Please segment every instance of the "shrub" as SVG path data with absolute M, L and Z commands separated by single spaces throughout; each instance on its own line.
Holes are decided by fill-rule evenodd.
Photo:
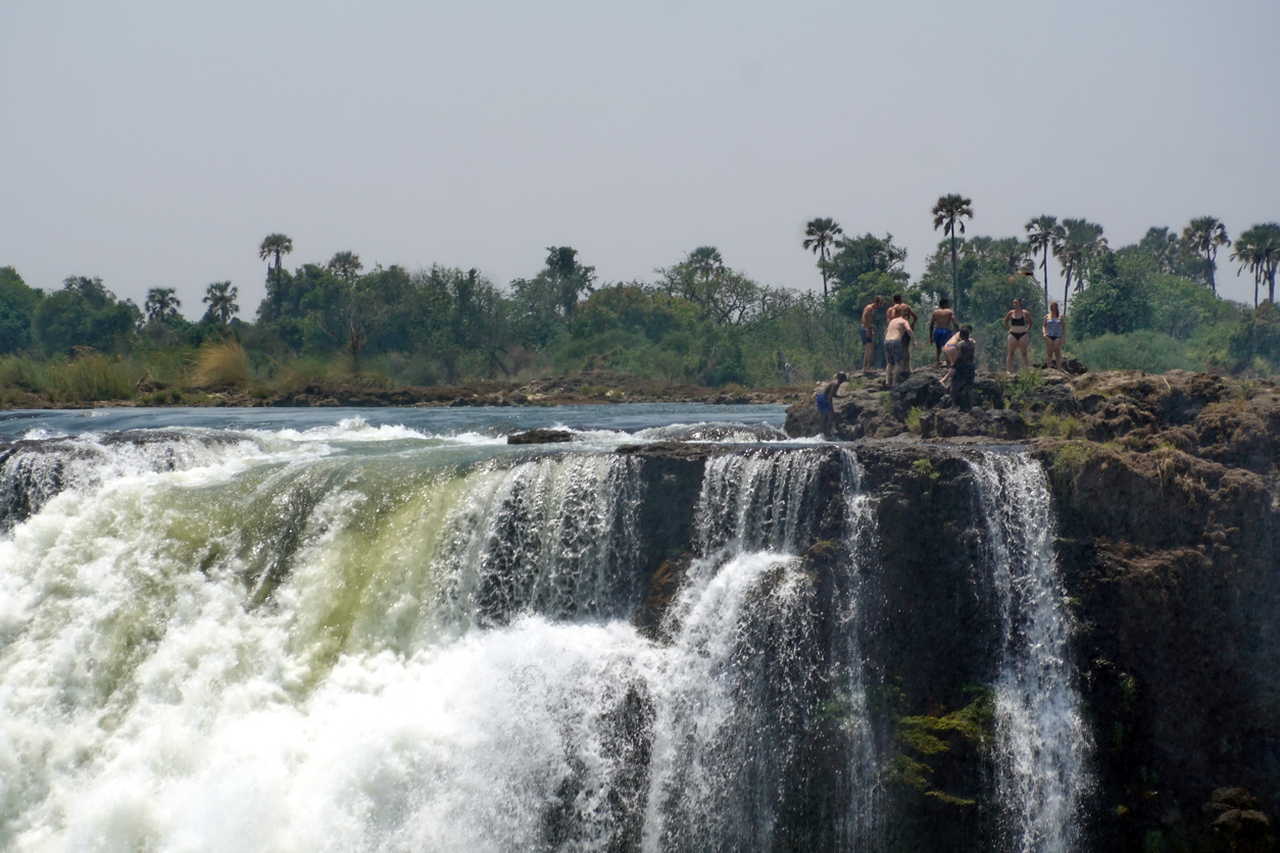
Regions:
M 218 343 L 209 343 L 202 347 L 197 355 L 192 376 L 193 382 L 198 388 L 213 389 L 245 386 L 249 378 L 249 363 L 247 353 L 237 341 L 229 340 Z
M 135 363 L 121 360 L 111 361 L 99 353 L 85 348 L 78 348 L 74 358 L 53 370 L 50 395 L 61 402 L 78 402 L 131 399 L 143 372 L 142 368 Z

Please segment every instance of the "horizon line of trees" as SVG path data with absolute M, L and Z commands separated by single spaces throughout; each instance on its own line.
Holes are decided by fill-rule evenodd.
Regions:
M 234 334 L 262 365 L 341 354 L 353 377 L 366 371 L 368 358 L 395 379 L 418 384 L 604 366 L 670 381 L 754 384 L 795 376 L 822 376 L 855 360 L 852 327 L 874 296 L 902 293 L 926 312 L 944 298 L 989 341 L 988 359 L 1003 359 L 1001 318 L 1014 297 L 1028 306 L 1053 301 L 1047 265 L 1051 254 L 1060 265 L 1062 309 L 1074 348 L 1108 368 L 1128 357 L 1137 366 L 1152 364 L 1151 344 L 1173 353 L 1171 364 L 1272 373 L 1280 363 L 1280 335 L 1275 335 L 1275 279 L 1280 260 L 1280 223 L 1259 223 L 1231 239 L 1223 222 L 1213 217 L 1196 217 L 1179 233 L 1165 227 L 1151 227 L 1137 244 L 1112 249 L 1097 222 L 1043 215 L 1028 220 L 1022 236 L 996 237 L 966 235 L 966 221 L 974 218 L 972 199 L 948 193 L 931 210 L 941 239 L 914 284 L 904 268 L 908 252 L 889 235 L 847 235 L 833 218 L 812 218 L 805 227 L 801 248 L 815 254 L 823 293 L 763 285 L 728 265 L 715 246 L 698 246 L 673 265 L 656 269 L 654 281 L 602 283 L 571 246 L 550 247 L 540 272 L 500 287 L 477 271 L 435 265 L 412 273 L 397 265 L 366 270 L 355 251 L 337 252 L 324 264 L 306 262 L 291 272 L 282 263 L 295 247 L 286 234 L 267 234 L 257 251 L 267 264 L 266 293 L 250 323 L 239 318 L 238 289 L 227 280 L 207 285 L 202 319 L 188 322 L 173 288 L 151 288 L 142 307 L 107 290 L 101 279 L 72 275 L 52 294 L 27 286 L 13 267 L 0 267 L 0 353 L 61 357 L 83 346 L 105 353 L 191 348 Z M 1217 291 L 1218 252 L 1228 250 L 1239 272 L 1254 275 L 1255 308 L 1219 298 Z M 1125 355 L 1126 348 L 1144 335 L 1155 336 Z

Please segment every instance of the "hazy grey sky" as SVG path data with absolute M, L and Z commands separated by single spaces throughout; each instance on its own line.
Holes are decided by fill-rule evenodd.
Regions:
M 889 232 L 907 249 L 913 278 L 936 243 L 929 210 L 940 194 L 959 192 L 974 199 L 969 234 L 1022 235 L 1025 221 L 1042 213 L 1101 221 L 1113 246 L 1134 242 L 1153 224 L 1181 228 L 1193 216 L 1218 215 L 1233 236 L 1256 222 L 1280 220 L 1280 2 L 1265 0 L 1130 2 L 728 2 L 362 2 L 58 2 L 0 4 L 0 265 L 14 265 L 29 284 L 53 290 L 70 274 L 98 275 L 118 294 L 142 302 L 148 287 L 175 286 L 187 317 L 198 318 L 206 284 L 227 278 L 240 287 L 242 315 L 250 319 L 263 293 L 264 266 L 255 252 L 264 235 L 281 230 L 295 240 L 290 267 L 352 249 L 367 264 L 476 266 L 498 283 L 537 272 L 550 245 L 572 245 L 605 281 L 646 278 L 699 245 L 716 245 L 729 264 L 772 286 L 820 287 L 812 256 L 799 246 L 807 219 L 832 215 L 848 233 Z M 1227 296 L 1252 300 L 1252 286 L 1222 254 L 1219 277 Z

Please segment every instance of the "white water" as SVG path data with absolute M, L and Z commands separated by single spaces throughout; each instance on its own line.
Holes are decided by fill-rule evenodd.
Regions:
M 440 438 L 354 422 L 292 433 L 240 433 L 214 443 L 188 435 L 142 447 L 84 437 L 30 517 L 0 537 L 0 849 L 18 851 L 441 851 L 765 849 L 778 836 L 818 676 L 837 678 L 848 744 L 847 802 L 836 836 L 848 851 L 882 848 L 884 791 L 869 727 L 858 629 L 864 617 L 859 580 L 877 553 L 873 497 L 863 494 L 857 458 L 843 450 L 844 547 L 852 556 L 834 603 L 836 645 L 818 673 L 817 589 L 797 554 L 811 530 L 824 449 L 736 450 L 709 459 L 695 518 L 697 551 L 655 643 L 628 621 L 648 579 L 636 575 L 641 490 L 634 457 L 607 453 L 554 453 L 525 458 L 479 434 Z M 1013 850 L 1066 851 L 1075 846 L 1088 745 L 1065 652 L 1070 630 L 1053 556 L 1050 508 L 1040 468 L 1027 458 L 989 455 L 976 466 L 1001 598 L 1003 673 L 997 690 L 1001 801 L 1008 806 Z
M 616 586 L 635 541 L 636 488 L 628 457 L 584 454 L 459 466 L 419 465 L 409 449 L 354 460 L 313 435 L 275 445 L 270 437 L 212 449 L 180 463 L 110 464 L 68 483 L 0 542 L 0 849 L 19 851 L 591 850 L 635 846 L 650 850 L 756 846 L 772 829 L 808 683 L 803 651 L 811 645 L 811 584 L 794 557 L 814 464 L 805 451 L 750 458 L 725 456 L 706 481 L 697 525 L 716 546 L 697 562 L 671 610 L 670 643 L 657 645 L 609 610 L 626 597 Z
M 878 527 L 875 514 L 875 498 L 862 489 L 863 470 L 852 450 L 841 450 L 843 492 L 845 501 L 844 538 L 851 562 L 842 576 L 846 587 L 840 612 L 841 626 L 838 635 L 844 639 L 843 660 L 839 661 L 846 686 L 844 695 L 848 707 L 845 724 L 850 746 L 849 773 L 851 800 L 842 832 L 845 849 L 878 851 L 884 847 L 882 761 L 876 752 L 867 705 L 866 688 L 866 667 L 858 637 L 864 614 L 862 591 L 864 573 L 870 571 L 879 557 Z
M 1074 669 L 1069 659 L 1068 643 L 1072 627 L 1053 546 L 1054 516 L 1042 467 L 1025 455 L 986 453 L 974 467 L 992 551 L 994 579 L 1000 606 L 1002 658 L 996 701 L 999 800 L 1006 811 L 1013 849 L 1027 853 L 1069 853 L 1079 844 L 1081 811 L 1091 782 L 1087 769 L 1092 744 L 1081 711 Z

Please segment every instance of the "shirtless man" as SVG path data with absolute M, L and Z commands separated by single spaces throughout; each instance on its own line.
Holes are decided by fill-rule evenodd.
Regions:
M 884 296 L 877 295 L 871 303 L 864 307 L 861 317 L 860 335 L 864 348 L 864 356 L 862 369 L 864 373 L 871 370 L 874 353 L 875 337 L 873 323 L 875 312 L 884 305 Z
M 887 312 L 888 319 L 901 318 L 909 318 L 908 328 L 903 340 L 904 348 L 904 355 L 902 373 L 910 374 L 910 347 L 914 344 L 913 337 L 913 329 L 918 321 L 918 317 L 912 308 L 903 301 L 901 294 L 895 294 L 892 299 L 892 303 Z
M 827 437 L 834 437 L 834 401 L 838 395 L 839 386 L 849 380 L 845 373 L 841 372 L 834 375 L 833 379 L 825 385 L 821 392 L 816 395 L 816 402 L 822 425 L 822 434 Z
M 905 345 L 904 340 L 910 333 L 910 327 L 908 321 L 902 316 L 894 316 L 889 322 L 885 333 L 884 346 L 886 354 L 886 384 L 890 389 L 894 386 L 896 378 L 902 371 L 905 359 Z
M 929 329 L 936 349 L 934 367 L 940 366 L 943 349 L 951 339 L 957 326 L 957 322 L 954 311 L 949 307 L 949 299 L 940 300 L 939 307 L 932 312 Z

